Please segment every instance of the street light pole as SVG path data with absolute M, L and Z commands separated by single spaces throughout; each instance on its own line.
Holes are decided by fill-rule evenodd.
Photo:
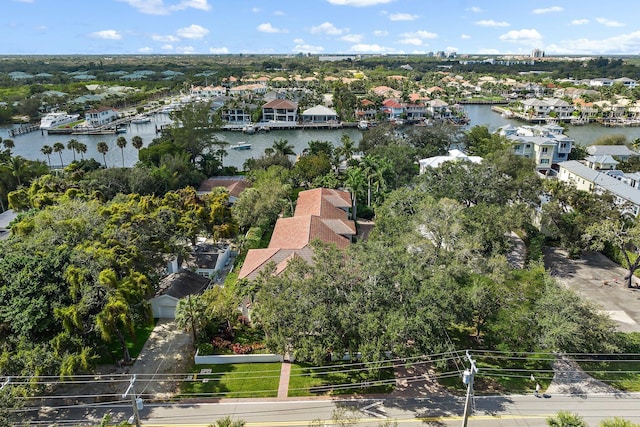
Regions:
M 463 383 L 467 385 L 467 390 L 464 410 L 462 427 L 467 427 L 468 420 L 469 414 L 471 411 L 471 401 L 473 394 L 473 390 L 474 376 L 478 371 L 478 370 L 475 364 L 475 360 L 472 359 L 468 351 L 466 351 L 466 356 L 469 361 L 471 365 L 470 369 L 465 369 L 463 376 Z

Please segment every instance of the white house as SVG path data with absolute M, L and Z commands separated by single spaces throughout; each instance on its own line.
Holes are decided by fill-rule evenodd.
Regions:
M 196 86 L 191 88 L 190 93 L 194 98 L 208 99 L 225 96 L 227 92 L 227 88 L 220 86 Z
M 548 124 L 541 126 L 526 126 L 514 127 L 509 125 L 501 127 L 498 132 L 499 134 L 507 137 L 511 141 L 514 154 L 525 157 L 534 159 L 536 163 L 536 170 L 543 171 L 549 170 L 553 165 L 567 160 L 572 148 L 574 141 L 566 135 L 562 134 L 563 128 L 560 126 Z
M 297 122 L 297 114 L 298 104 L 292 101 L 281 99 L 277 99 L 267 103 L 262 106 L 263 116 L 263 121 L 295 122 Z
M 603 193 L 610 193 L 614 198 L 615 203 L 619 206 L 623 213 L 628 213 L 637 217 L 640 212 L 640 190 L 609 174 L 609 172 L 596 170 L 590 168 L 577 161 L 573 160 L 559 163 L 558 179 L 562 181 L 572 183 L 577 189 L 590 192 Z
M 158 290 L 153 298 L 149 300 L 154 318 L 167 318 L 171 319 L 175 318 L 175 310 L 179 300 L 187 297 L 191 295 L 197 295 L 203 292 L 210 284 L 210 280 L 196 273 L 186 270 L 181 270 L 171 274 L 161 280 Z
M 469 156 L 463 152 L 457 149 L 453 149 L 449 150 L 449 154 L 444 156 L 436 156 L 424 159 L 419 160 L 420 174 L 424 174 L 427 168 L 437 168 L 445 162 L 452 161 L 466 161 L 474 163 L 481 163 L 483 159 L 478 156 Z
M 618 159 L 622 161 L 627 161 L 631 157 L 640 155 L 640 153 L 631 150 L 625 145 L 592 145 L 587 147 L 587 151 L 590 155 L 594 156 L 609 155 Z
M 322 105 L 317 105 L 313 107 L 306 110 L 301 114 L 301 118 L 304 123 L 319 123 L 336 122 L 338 118 L 336 111 L 330 108 L 326 107 Z
M 231 250 L 229 244 L 222 244 L 200 243 L 195 246 L 193 254 L 193 263 L 187 263 L 188 267 L 196 271 L 195 273 L 208 278 L 213 278 L 217 271 L 222 270 L 224 266 L 228 264 L 230 259 Z
M 92 126 L 101 126 L 111 122 L 117 119 L 117 112 L 114 108 L 102 106 L 98 108 L 86 111 L 85 116 L 86 122 Z

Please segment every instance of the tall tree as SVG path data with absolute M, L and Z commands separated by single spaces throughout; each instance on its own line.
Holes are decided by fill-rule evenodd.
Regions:
M 64 169 L 64 164 L 62 158 L 62 151 L 64 151 L 65 147 L 63 143 L 59 142 L 55 142 L 53 146 L 53 151 L 59 154 L 60 159 L 61 163 L 61 165 Z
M 132 144 L 135 149 L 139 152 L 143 145 L 143 139 L 139 135 L 135 135 L 132 139 Z
M 106 142 L 102 141 L 97 143 L 97 151 L 103 155 L 103 159 L 105 168 L 107 167 L 106 160 L 106 154 L 109 150 L 109 147 Z
M 44 145 L 41 149 L 42 154 L 44 154 L 47 158 L 49 167 L 51 167 L 51 163 L 50 156 L 53 152 L 53 148 L 52 147 L 48 145 Z
M 123 169 L 125 167 L 124 150 L 127 144 L 127 141 L 125 137 L 119 136 L 116 141 L 117 146 L 121 149 L 122 159 L 122 165 Z
M 76 159 L 76 152 L 78 149 L 78 147 L 79 141 L 75 139 L 72 139 L 68 141 L 67 145 L 67 149 L 72 150 L 73 156 L 73 160 L 75 163 Z

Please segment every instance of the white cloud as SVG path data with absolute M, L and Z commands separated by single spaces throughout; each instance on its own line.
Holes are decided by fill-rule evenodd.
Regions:
M 434 39 L 438 37 L 438 34 L 423 30 L 421 30 L 414 32 L 410 32 L 402 34 L 403 37 L 416 37 L 422 39 Z
M 552 6 L 554 7 L 542 8 L 535 9 L 531 12 L 534 14 L 542 14 L 554 12 L 560 12 L 564 10 L 562 7 L 558 6 Z
M 171 51 L 174 49 L 174 46 L 170 44 L 164 44 L 166 45 L 162 45 L 161 48 L 162 50 Z
M 511 25 L 508 22 L 504 21 L 486 20 L 482 20 L 474 22 L 476 25 L 488 27 L 507 27 Z
M 625 24 L 618 21 L 606 19 L 607 18 L 596 18 L 596 21 L 601 24 L 605 26 L 612 27 L 620 27 L 625 26 Z
M 554 54 L 634 54 L 640 51 L 640 30 L 626 34 L 619 35 L 605 39 L 595 40 L 584 38 L 579 39 L 562 41 L 557 44 L 552 44 L 545 47 L 545 51 Z
M 145 47 L 138 49 L 138 51 L 139 53 L 148 54 L 153 52 L 153 48 L 149 47 Z
M 496 49 L 481 49 L 477 52 L 480 54 L 489 55 L 495 55 L 499 54 L 499 51 Z
M 392 51 L 392 49 L 376 44 L 357 44 L 352 46 L 350 50 L 354 52 L 369 53 L 383 53 Z
M 384 30 L 375 30 L 374 33 L 375 36 L 388 36 L 388 31 Z
M 363 35 L 355 34 L 348 34 L 340 38 L 342 39 L 340 40 L 350 43 L 360 43 L 363 39 Z
M 175 49 L 176 53 L 181 54 L 191 54 L 195 53 L 195 48 L 192 46 L 180 46 Z
M 302 52 L 307 53 L 305 52 L 314 53 L 319 53 L 324 51 L 324 47 L 320 46 L 315 46 L 307 44 L 298 44 L 293 48 L 293 52 Z
M 570 22 L 570 25 L 584 25 L 589 23 L 590 21 L 587 19 L 575 19 Z
M 412 21 L 420 17 L 418 16 L 420 15 L 416 15 L 405 13 L 398 13 L 394 14 L 390 14 L 388 18 L 392 21 Z
M 257 7 L 254 7 L 250 10 L 254 13 L 258 13 L 261 12 L 261 9 Z
M 387 4 L 394 0 L 326 0 L 330 3 L 336 5 L 342 5 L 358 7 L 363 7 L 376 5 L 381 4 Z
M 161 42 L 170 43 L 174 43 L 179 41 L 181 40 L 177 37 L 173 35 L 161 35 L 153 34 L 155 35 L 151 35 L 152 40 Z
M 501 41 L 511 42 L 525 44 L 535 44 L 539 43 L 542 39 L 542 35 L 535 29 L 522 29 L 520 30 L 513 30 L 506 33 L 498 37 Z
M 103 31 L 99 31 L 91 33 L 90 32 L 90 37 L 109 40 L 118 40 L 122 39 L 122 35 L 115 30 L 101 30 Z
M 49 29 L 49 27 L 44 25 L 40 25 L 33 28 L 37 31 L 45 31 Z
M 178 29 L 176 33 L 179 37 L 189 39 L 199 39 L 205 37 L 209 32 L 209 30 L 201 26 L 193 24 L 191 26 Z
M 273 27 L 271 23 L 264 23 L 257 26 L 257 30 L 261 32 L 268 33 L 285 33 L 288 31 L 285 29 L 280 29 Z
M 399 40 L 398 43 L 402 44 L 406 44 L 418 46 L 422 46 L 423 44 L 423 40 L 419 38 L 415 37 L 406 37 L 404 38 Z
M 286 14 L 282 11 L 275 11 L 272 13 L 276 16 L 283 16 Z
M 313 26 L 309 29 L 311 34 L 321 34 L 332 35 L 334 36 L 343 34 L 345 31 L 344 29 L 340 29 L 336 27 L 331 22 L 325 22 L 317 26 Z
M 467 34 L 464 34 L 464 33 L 460 35 L 460 38 L 465 40 L 467 39 L 471 39 L 471 36 Z
M 224 47 L 214 48 L 213 47 L 209 49 L 209 53 L 214 54 L 229 54 L 229 49 L 226 47 Z
M 475 6 L 470 8 L 466 10 L 468 10 L 475 13 L 480 13 L 484 11 L 479 7 Z
M 14 0 L 15 2 L 24 3 L 30 3 L 28 4 L 34 3 L 34 0 Z
M 155 15 L 168 15 L 174 12 L 185 10 L 191 8 L 198 10 L 207 11 L 211 10 L 211 6 L 208 4 L 208 0 L 181 0 L 177 3 L 172 5 L 165 5 L 163 0 L 117 0 L 128 4 L 132 7 L 136 9 L 141 13 Z

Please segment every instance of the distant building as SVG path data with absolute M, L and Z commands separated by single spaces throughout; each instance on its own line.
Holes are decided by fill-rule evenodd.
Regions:
M 538 49 L 534 49 L 533 51 L 532 49 L 531 57 L 534 58 L 542 58 L 545 56 L 545 52 L 542 50 Z

